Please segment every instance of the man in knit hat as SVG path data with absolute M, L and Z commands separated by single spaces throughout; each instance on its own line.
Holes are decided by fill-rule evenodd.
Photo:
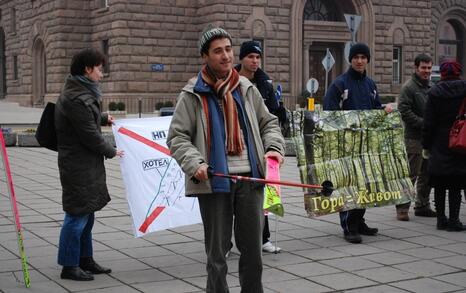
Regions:
M 202 34 L 199 41 L 199 48 L 204 64 L 196 77 L 190 80 L 180 93 L 169 130 L 167 141 L 171 153 L 186 175 L 185 195 L 198 197 L 201 215 L 203 221 L 208 274 L 206 292 L 219 293 L 229 292 L 226 277 L 228 269 L 226 261 L 226 254 L 230 246 L 234 228 L 236 246 L 240 252 L 238 272 L 242 292 L 259 293 L 263 292 L 261 279 L 262 273 L 262 261 L 261 257 L 263 214 L 263 186 L 251 182 L 233 181 L 223 177 L 211 176 L 212 173 L 218 173 L 257 177 L 263 177 L 266 157 L 274 158 L 282 164 L 284 153 L 284 142 L 276 117 L 269 113 L 258 91 L 247 78 L 240 76 L 233 67 L 234 59 L 231 37 L 223 28 L 209 27 Z
M 375 82 L 366 75 L 366 69 L 367 65 L 370 61 L 371 56 L 369 47 L 363 43 L 356 43 L 350 49 L 349 55 L 350 67 L 347 72 L 337 77 L 335 81 L 330 86 L 324 98 L 323 110 L 362 110 L 381 109 L 382 107 Z M 345 240 L 351 243 L 362 243 L 361 235 L 367 235 L 372 236 L 378 234 L 378 229 L 368 227 L 364 219 L 365 209 L 355 209 L 347 211 L 340 212 L 340 220 L 344 233 Z M 385 112 L 391 112 L 391 107 L 387 107 Z
M 404 137 L 410 169 L 410 176 L 411 180 L 416 187 L 415 216 L 431 217 L 435 217 L 436 213 L 430 208 L 430 193 L 431 189 L 428 182 L 429 180 L 427 172 L 427 160 L 422 158 L 422 152 L 421 135 L 428 90 L 431 88 L 430 77 L 432 70 L 432 58 L 425 54 L 420 54 L 415 57 L 414 64 L 415 71 L 412 76 L 403 86 L 398 97 L 398 106 L 404 126 Z M 401 221 L 409 221 L 408 211 L 411 203 L 396 205 L 397 213 L 397 219 Z
M 275 96 L 273 88 L 272 81 L 266 72 L 261 69 L 260 66 L 263 55 L 263 50 L 259 42 L 252 40 L 241 43 L 240 52 L 239 56 L 240 62 L 235 68 L 239 74 L 249 79 L 258 89 L 270 113 L 274 114 L 279 120 L 280 125 L 286 123 L 286 111 L 283 106 L 280 106 Z M 262 249 L 265 252 L 279 252 L 282 248 L 274 246 L 269 240 L 270 234 L 267 214 L 265 217 L 263 232 Z M 284 115 L 280 114 L 285 111 Z

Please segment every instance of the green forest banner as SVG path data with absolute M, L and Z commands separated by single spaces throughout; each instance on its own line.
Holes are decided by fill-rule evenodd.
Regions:
M 312 112 L 304 111 L 292 112 L 292 129 L 293 139 L 296 147 L 297 159 L 302 182 L 309 184 L 321 184 L 327 180 L 332 182 L 334 189 L 330 196 L 321 194 L 319 190 L 309 189 L 304 196 L 305 208 L 310 216 L 318 216 L 358 208 L 366 208 L 398 204 L 409 202 L 414 196 L 414 189 L 409 177 L 409 170 L 400 115 L 397 111 L 387 114 L 382 110 L 355 111 L 326 111 Z

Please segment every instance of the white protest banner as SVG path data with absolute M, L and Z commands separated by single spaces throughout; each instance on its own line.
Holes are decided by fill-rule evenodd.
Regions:
M 128 202 L 133 222 L 133 227 L 136 238 L 151 232 L 192 224 L 201 223 L 201 218 L 197 198 L 184 197 L 184 174 L 176 162 L 171 156 L 166 145 L 166 139 L 171 119 L 171 116 L 137 119 L 128 119 L 116 120 L 113 128 L 113 132 L 118 149 L 125 151 L 120 161 L 121 170 L 126 189 Z

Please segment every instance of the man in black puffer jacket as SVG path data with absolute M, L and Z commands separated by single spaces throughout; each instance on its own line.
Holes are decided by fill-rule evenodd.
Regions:
M 246 77 L 256 86 L 260 93 L 269 112 L 275 115 L 279 120 L 279 124 L 282 125 L 286 122 L 286 111 L 283 106 L 280 106 L 275 96 L 272 81 L 268 75 L 260 67 L 261 59 L 263 55 L 263 51 L 259 42 L 255 41 L 246 41 L 241 44 L 239 57 L 241 62 L 235 68 L 239 74 Z M 282 249 L 274 246 L 269 240 L 270 232 L 268 222 L 268 216 L 266 215 L 265 217 L 263 233 L 263 246 L 262 248 L 264 252 L 278 252 Z M 279 114 L 285 111 L 285 116 Z

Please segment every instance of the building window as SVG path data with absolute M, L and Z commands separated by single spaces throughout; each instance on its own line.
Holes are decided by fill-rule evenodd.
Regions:
M 342 14 L 338 8 L 334 1 L 311 0 L 307 0 L 304 10 L 304 20 L 323 21 L 342 21 Z
M 18 56 L 14 55 L 16 56 L 13 56 L 13 80 L 18 80 Z
M 16 33 L 16 10 L 13 6 L 13 8 L 11 8 L 11 27 L 12 33 Z
M 102 40 L 102 51 L 105 57 L 105 63 L 103 66 L 103 72 L 104 74 L 108 74 L 110 73 L 109 58 L 109 41 L 107 38 L 106 40 Z
M 392 75 L 393 73 L 392 79 L 392 83 L 395 84 L 400 84 L 402 79 L 402 51 L 401 47 L 397 46 L 393 48 L 392 70 Z
M 460 29 L 461 25 L 451 19 L 440 26 L 440 36 L 438 48 L 438 64 L 440 64 L 445 60 L 456 59 L 458 62 L 463 63 L 463 41 L 464 35 Z

